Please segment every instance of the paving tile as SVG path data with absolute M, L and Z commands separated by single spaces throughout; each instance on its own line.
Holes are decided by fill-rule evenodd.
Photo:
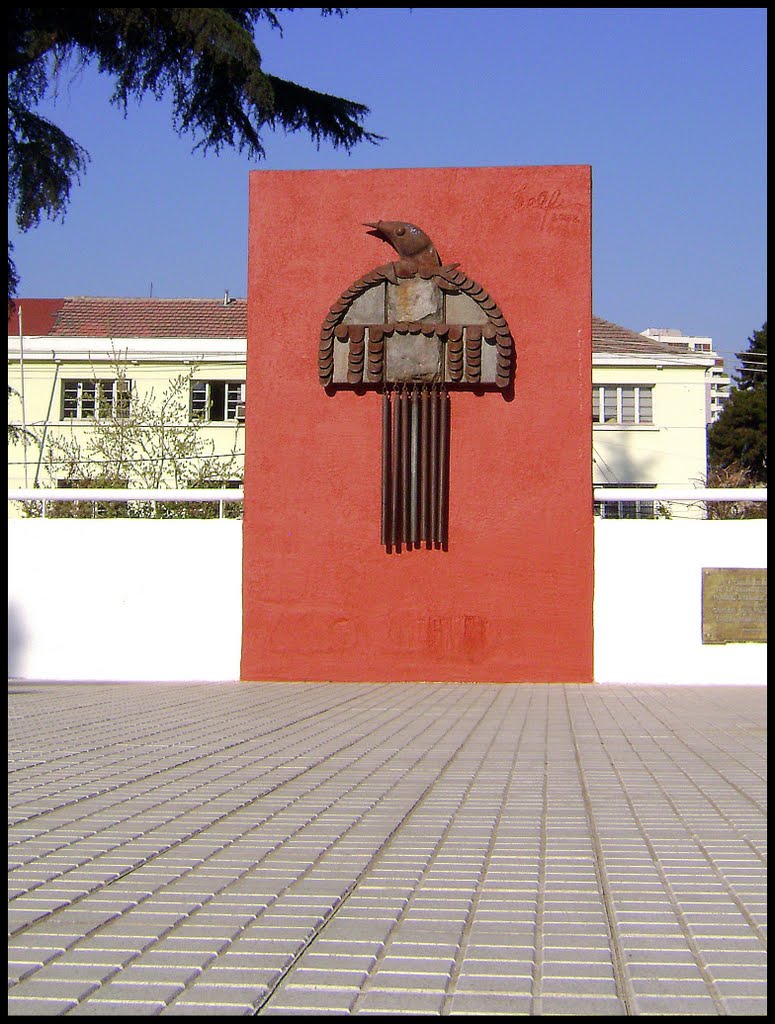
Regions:
M 751 975 L 745 978 L 731 979 L 723 979 L 716 982 L 716 988 L 724 1000 L 747 997 L 754 997 L 765 998 L 767 993 L 767 981 L 766 974 L 757 976 Z
M 42 965 L 40 963 L 27 961 L 19 961 L 9 960 L 8 965 L 8 981 L 9 987 L 39 971 Z
M 155 1001 L 165 1004 L 170 1001 L 183 990 L 185 986 L 182 982 L 170 981 L 144 981 L 127 982 L 122 980 L 124 971 L 113 980 L 109 980 L 97 991 L 90 994 L 90 1001 L 128 1002 Z
M 458 1014 L 473 1015 L 525 1015 L 532 1014 L 533 1002 L 532 997 L 526 994 L 462 993 L 455 993 L 449 1001 L 447 1012 L 452 1015 Z
M 330 986 L 360 989 L 368 977 L 368 970 L 348 970 L 340 966 L 336 968 L 330 964 L 323 967 L 300 966 L 293 969 L 287 976 L 288 982 L 294 985 L 318 987 L 326 987 Z M 275 972 L 272 976 L 272 981 L 279 977 L 279 972 Z M 302 962 L 307 963 L 306 956 Z
M 759 997 L 741 996 L 739 997 L 725 997 L 724 1002 L 729 1015 L 767 1016 L 767 1001 L 766 997 Z
M 175 1001 L 161 1011 L 161 1015 L 196 1016 L 207 1016 L 226 1015 L 230 1016 L 247 1015 L 254 1015 L 255 1009 L 252 1004 L 240 1003 L 214 1003 L 181 1001 Z
M 183 992 L 182 987 L 171 997 L 170 1001 L 189 1003 L 209 1003 L 216 1004 L 220 1002 L 242 1005 L 253 1004 L 263 999 L 268 991 L 266 986 L 260 983 L 239 985 L 227 983 L 219 985 L 209 983 L 204 977 L 190 985 Z
M 21 1015 L 39 1016 L 60 1015 L 70 1012 L 77 1005 L 74 999 L 60 999 L 53 996 L 49 998 L 15 996 L 12 992 L 8 999 L 8 1016 Z
M 585 1016 L 626 1015 L 625 1005 L 615 996 L 601 996 L 577 994 L 554 994 L 552 995 L 542 995 L 540 1002 L 542 1015 L 570 1015 Z
M 51 998 L 55 999 L 79 1001 L 100 987 L 100 981 L 93 978 L 75 977 L 52 977 L 49 972 L 45 977 L 41 977 L 41 972 L 45 970 L 50 972 L 50 968 L 42 968 L 41 971 L 15 985 L 10 993 L 14 999 L 39 999 Z
M 272 993 L 264 1006 L 272 1011 L 285 1010 L 301 1010 L 311 1013 L 322 1011 L 332 1012 L 349 1013 L 360 993 L 359 987 L 346 985 L 310 986 L 291 984 L 284 984 Z M 267 1011 L 262 1006 L 262 1013 Z
M 149 1000 L 125 1001 L 95 1000 L 87 1000 L 68 1011 L 68 1015 L 114 1016 L 118 1015 L 137 1016 L 146 1016 L 157 1015 L 166 1005 L 162 1002 L 156 1002 Z
M 608 978 L 577 976 L 547 976 L 543 974 L 540 981 L 540 988 L 542 997 L 560 995 L 603 996 L 617 996 L 617 987 L 612 977 Z
M 426 992 L 419 990 L 394 991 L 371 989 L 361 993 L 352 1007 L 352 1012 L 357 1013 L 375 1012 L 386 1014 L 436 1014 L 440 1013 L 445 1001 L 444 992 Z
M 526 972 L 522 974 L 478 974 L 462 973 L 455 979 L 452 991 L 455 995 L 465 993 L 479 993 L 525 995 L 531 995 L 533 988 L 533 979 L 532 972 Z
M 269 986 L 282 975 L 283 964 L 279 963 L 275 966 L 266 966 L 259 963 L 241 966 L 229 966 L 229 962 L 220 956 L 214 959 L 203 973 L 201 979 L 204 984 L 213 985 L 252 986 L 252 985 Z
M 719 1011 L 713 999 L 709 996 L 682 996 L 673 992 L 661 995 L 638 995 L 634 1001 L 634 1009 L 638 1015 L 717 1015 Z

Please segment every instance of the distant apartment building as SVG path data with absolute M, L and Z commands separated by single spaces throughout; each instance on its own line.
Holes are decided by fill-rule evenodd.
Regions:
M 114 298 L 19 299 L 9 317 L 9 423 L 29 431 L 34 441 L 9 443 L 8 487 L 55 487 L 80 482 L 52 469 L 45 453 L 56 438 L 75 439 L 85 445 L 88 433 L 101 418 L 123 419 L 143 397 L 161 397 L 176 378 L 186 375 L 186 417 L 212 444 L 214 466 L 221 459 L 236 467 L 234 486 L 241 481 L 246 393 L 247 301 L 246 299 L 136 299 Z M 596 514 L 621 517 L 650 517 L 661 512 L 647 492 L 661 486 L 702 487 L 706 470 L 706 427 L 711 418 L 710 387 L 716 376 L 717 358 L 708 339 L 688 339 L 674 333 L 663 338 L 637 332 L 593 316 L 592 407 L 593 484 L 597 487 L 642 487 L 644 501 L 597 503 Z

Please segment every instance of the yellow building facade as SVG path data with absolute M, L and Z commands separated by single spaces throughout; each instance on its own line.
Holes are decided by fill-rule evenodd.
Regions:
M 223 486 L 241 485 L 244 449 L 246 300 L 75 299 L 59 300 L 19 300 L 9 324 L 9 425 L 9 488 L 70 486 L 110 477 L 117 485 L 150 487 Z

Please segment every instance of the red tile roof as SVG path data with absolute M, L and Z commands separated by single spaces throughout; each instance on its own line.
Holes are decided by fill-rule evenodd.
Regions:
M 678 354 L 690 351 L 687 343 L 677 344 L 662 342 L 645 336 L 593 315 L 592 320 L 592 344 L 593 352 L 602 353 L 633 354 L 637 353 L 648 354 Z
M 48 329 L 38 332 L 54 337 L 153 338 L 169 338 L 236 339 L 247 337 L 247 301 L 243 299 L 230 299 L 226 305 L 223 300 L 207 299 L 112 298 L 72 297 L 57 301 L 61 304 L 56 318 Z M 29 327 L 27 310 L 36 303 L 53 300 L 33 300 L 21 299 L 25 335 L 36 333 Z M 9 317 L 9 334 L 18 332 L 18 326 L 12 331 Z

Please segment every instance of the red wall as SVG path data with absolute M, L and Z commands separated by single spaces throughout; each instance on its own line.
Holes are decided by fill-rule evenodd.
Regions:
M 243 594 L 243 680 L 592 682 L 593 667 L 593 535 L 591 465 L 591 173 L 587 166 L 326 171 L 257 171 L 250 178 L 249 291 Z M 396 257 L 392 249 L 365 232 L 363 221 L 408 220 L 428 232 L 445 263 L 454 262 L 490 292 L 511 326 L 517 357 L 514 395 L 452 393 L 448 551 L 413 550 L 388 554 L 380 544 L 381 410 L 379 394 L 341 391 L 329 396 L 317 381 L 319 328 L 330 306 L 357 277 Z

